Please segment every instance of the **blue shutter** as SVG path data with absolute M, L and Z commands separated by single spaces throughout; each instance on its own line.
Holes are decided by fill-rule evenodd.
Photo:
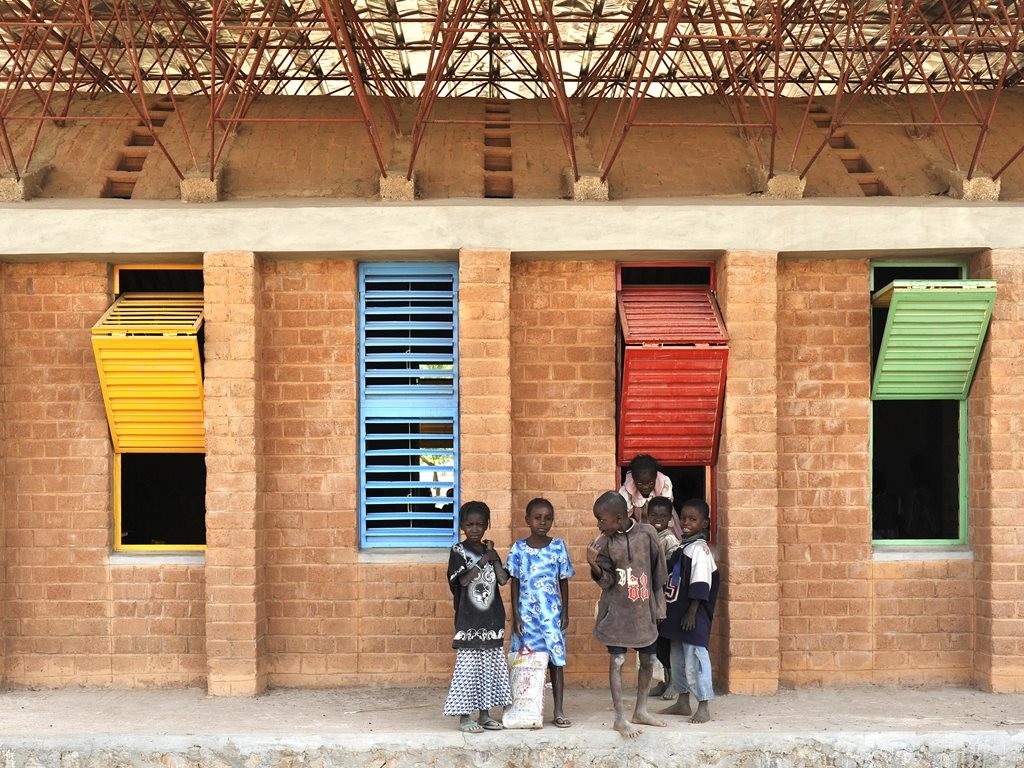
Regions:
M 360 268 L 359 320 L 360 472 L 359 494 L 361 547 L 368 548 L 407 547 L 448 547 L 456 540 L 458 485 L 458 389 L 457 264 L 362 264 Z

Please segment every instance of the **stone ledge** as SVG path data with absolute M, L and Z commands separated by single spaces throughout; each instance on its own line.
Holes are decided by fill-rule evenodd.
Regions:
M 945 167 L 938 169 L 939 177 L 947 187 L 946 195 L 951 198 L 967 201 L 998 201 L 1000 197 L 1001 184 L 999 179 L 993 179 L 987 175 L 979 174 L 967 179 L 966 173 L 958 169 Z
M 223 187 L 223 168 L 219 165 L 215 170 L 212 181 L 208 170 L 194 170 L 187 173 L 185 178 L 180 181 L 180 198 L 182 202 L 191 203 L 207 203 L 216 202 L 221 199 Z
M 595 171 L 580 172 L 579 180 L 575 178 L 571 168 L 564 168 L 562 172 L 563 197 L 576 201 L 606 201 L 610 200 L 608 182 L 601 180 L 599 172 Z
M 0 202 L 17 202 L 30 200 L 38 195 L 52 166 L 47 164 L 24 172 L 20 178 L 15 178 L 13 174 L 5 174 L 0 177 Z
M 774 199 L 802 199 L 806 185 L 806 179 L 801 178 L 794 172 L 778 172 L 770 177 L 767 169 L 762 166 L 752 166 L 747 166 L 748 173 L 751 179 L 753 192 Z

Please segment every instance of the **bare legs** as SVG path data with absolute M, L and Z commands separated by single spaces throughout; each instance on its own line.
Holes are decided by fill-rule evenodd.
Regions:
M 666 723 L 653 717 L 647 710 L 647 700 L 650 688 L 653 670 L 652 654 L 640 654 L 640 668 L 638 673 L 636 702 L 633 716 L 629 722 L 625 720 L 622 698 L 622 670 L 625 660 L 625 654 L 611 654 L 609 661 L 609 679 L 615 719 L 613 728 L 625 738 L 634 738 L 642 732 L 631 723 L 665 727 Z
M 564 714 L 563 706 L 564 690 L 564 668 L 555 666 L 549 664 L 549 670 L 552 687 L 553 700 L 554 704 L 553 719 L 554 724 L 559 727 L 569 727 L 572 723 Z

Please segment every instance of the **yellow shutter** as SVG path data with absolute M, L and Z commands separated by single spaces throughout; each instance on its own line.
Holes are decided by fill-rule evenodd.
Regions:
M 198 335 L 203 322 L 203 298 L 201 293 L 136 293 L 124 295 L 117 299 L 92 329 L 94 353 L 115 452 L 204 452 L 203 387 Z

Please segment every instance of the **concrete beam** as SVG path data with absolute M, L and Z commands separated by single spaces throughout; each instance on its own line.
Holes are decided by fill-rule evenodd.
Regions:
M 272 201 L 230 201 L 184 209 L 178 201 L 41 200 L 0 204 L 0 258 L 129 254 L 182 256 L 216 250 L 247 250 L 276 255 L 316 253 L 375 254 L 454 253 L 463 248 L 504 248 L 516 253 L 545 254 L 606 252 L 619 259 L 622 253 L 660 250 L 683 251 L 770 250 L 788 254 L 835 252 L 962 252 L 990 248 L 1014 249 L 1024 247 L 1024 233 L 1018 225 L 1024 215 L 1024 201 L 968 202 L 939 197 L 904 199 L 785 200 L 745 197 L 724 199 L 594 202 L 509 200 L 495 206 L 492 201 L 395 202 L 304 200 Z

